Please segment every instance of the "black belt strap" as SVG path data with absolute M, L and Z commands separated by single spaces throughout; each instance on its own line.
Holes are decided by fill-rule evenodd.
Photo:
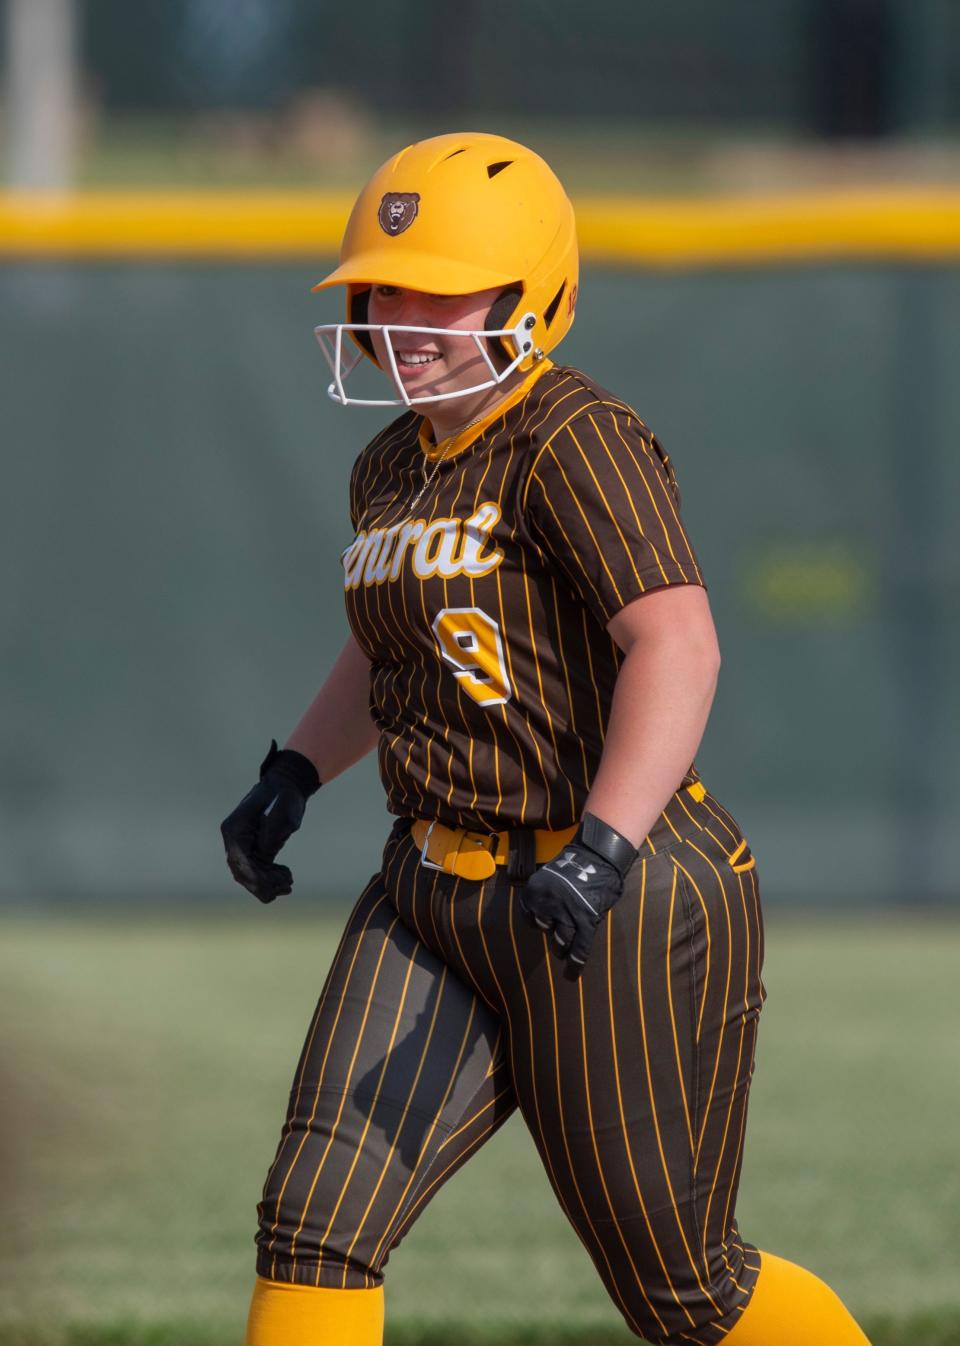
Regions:
M 510 831 L 508 835 L 508 857 L 507 870 L 511 884 L 516 886 L 524 883 L 536 870 L 536 839 L 534 830 L 529 828 L 518 828 Z

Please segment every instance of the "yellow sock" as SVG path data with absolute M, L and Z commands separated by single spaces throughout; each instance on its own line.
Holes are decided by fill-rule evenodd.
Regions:
M 361 1290 L 317 1287 L 271 1281 L 257 1276 L 248 1317 L 245 1346 L 382 1346 L 384 1311 L 382 1287 Z
M 762 1251 L 760 1273 L 750 1302 L 737 1324 L 723 1340 L 723 1346 L 869 1346 L 869 1342 L 839 1298 L 826 1284 L 804 1268 Z

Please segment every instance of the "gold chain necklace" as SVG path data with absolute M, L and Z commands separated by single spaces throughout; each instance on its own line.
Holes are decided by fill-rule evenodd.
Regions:
M 448 456 L 446 452 L 442 452 L 438 456 L 428 476 L 425 463 L 420 463 L 424 481 L 408 505 L 408 518 L 416 507 L 436 477 L 442 464 L 446 461 Z M 487 413 L 483 413 L 462 427 L 452 436 L 446 437 L 450 439 L 457 439 L 482 421 Z M 477 442 L 483 436 L 478 436 Z
M 408 517 L 411 515 L 438 473 L 440 466 L 445 459 L 445 455 L 441 455 L 437 459 L 428 477 L 425 466 L 421 463 L 423 478 L 423 482 L 417 492 L 409 503 L 408 508 Z

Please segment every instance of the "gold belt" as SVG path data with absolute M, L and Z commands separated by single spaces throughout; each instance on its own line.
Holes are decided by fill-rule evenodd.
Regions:
M 427 867 L 475 881 L 485 880 L 494 874 L 497 866 L 508 864 L 510 831 L 491 834 L 448 827 L 439 822 L 417 819 L 413 823 L 411 834 L 421 853 L 421 863 Z M 559 830 L 534 829 L 536 863 L 541 864 L 553 858 L 574 835 L 579 823 L 568 828 Z
M 491 877 L 498 866 L 508 864 L 510 847 L 510 830 L 492 834 L 449 827 L 437 821 L 414 819 L 410 835 L 421 852 L 421 863 L 427 867 L 474 881 L 482 881 Z M 579 824 L 559 830 L 533 829 L 536 864 L 548 862 L 573 838 Z M 699 780 L 684 788 L 699 802 L 705 794 L 705 788 Z

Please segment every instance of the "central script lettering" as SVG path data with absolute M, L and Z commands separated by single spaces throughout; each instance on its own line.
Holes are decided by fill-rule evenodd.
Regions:
M 439 576 L 446 580 L 461 574 L 476 578 L 494 570 L 503 559 L 502 549 L 491 545 L 491 532 L 502 515 L 499 505 L 486 501 L 467 520 L 445 516 L 431 520 L 409 519 L 385 529 L 375 528 L 360 532 L 343 554 L 344 586 L 346 590 L 396 581 L 400 576 L 405 559 L 409 554 L 412 571 L 420 580 Z

